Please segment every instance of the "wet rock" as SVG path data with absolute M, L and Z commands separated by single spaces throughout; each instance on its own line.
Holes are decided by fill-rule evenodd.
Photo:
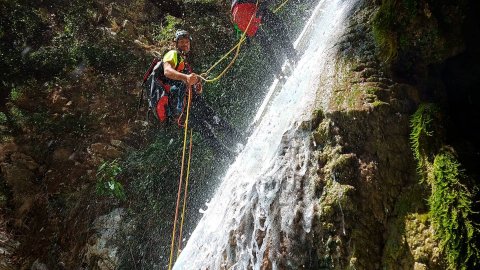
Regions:
M 5 144 L 1 144 L 0 147 L 0 162 L 6 161 L 5 160 L 6 158 L 14 152 L 18 151 L 18 146 L 14 143 L 7 143 Z
M 117 252 L 118 248 L 112 244 L 118 230 L 124 214 L 124 209 L 118 208 L 109 213 L 96 219 L 93 224 L 96 232 L 88 241 L 83 259 L 84 264 L 88 265 L 88 269 L 99 269 L 104 270 L 117 269 L 118 267 L 119 260 Z
M 9 229 L 6 228 L 3 222 L 0 226 L 0 269 L 5 270 L 11 270 L 18 269 L 14 264 L 12 259 L 15 251 L 17 250 L 20 245 L 20 243 L 14 240 L 12 234 L 8 233 Z
M 69 101 L 66 97 L 63 96 L 63 92 L 62 89 L 57 89 L 53 91 L 52 92 L 49 96 L 50 104 L 49 108 L 53 111 L 51 112 L 55 112 L 59 113 L 65 111 L 65 109 Z
M 111 145 L 120 149 L 127 149 L 128 147 L 124 142 L 120 140 L 112 139 L 110 142 Z
M 29 193 L 34 187 L 33 180 L 36 178 L 33 172 L 27 168 L 13 164 L 6 163 L 2 163 L 0 166 L 3 178 L 5 182 L 12 190 L 13 194 L 18 194 Z
M 33 158 L 25 154 L 18 152 L 16 152 L 12 154 L 10 158 L 12 162 L 12 163 L 21 165 L 28 169 L 28 170 L 33 171 L 37 169 L 38 169 L 39 166 L 38 165 L 34 160 Z
M 100 156 L 100 157 L 112 159 L 117 158 L 123 153 L 120 151 L 115 147 L 111 145 L 103 143 L 94 143 L 89 147 L 87 151 L 92 155 L 96 156 Z
M 42 264 L 38 258 L 32 265 L 30 269 L 31 270 L 48 270 L 48 268 L 43 262 Z
M 122 36 L 123 36 L 129 39 L 135 39 L 137 36 L 136 29 L 134 25 L 131 21 L 127 20 L 124 20 L 122 24 L 121 31 Z
M 55 161 L 59 162 L 69 160 L 71 155 L 72 155 L 72 151 L 68 149 L 64 148 L 58 148 L 53 152 L 52 159 Z

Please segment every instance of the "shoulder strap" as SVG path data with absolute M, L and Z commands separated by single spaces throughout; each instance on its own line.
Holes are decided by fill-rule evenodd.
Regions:
M 183 58 L 181 53 L 179 52 L 181 51 L 176 50 L 177 52 L 177 65 L 175 67 L 176 70 L 181 63 L 182 62 L 186 63 L 184 58 Z
M 154 58 L 151 63 L 149 67 L 145 73 L 143 78 L 143 82 L 144 84 L 147 80 L 149 76 L 152 72 L 154 69 L 154 68 L 160 60 L 158 58 Z

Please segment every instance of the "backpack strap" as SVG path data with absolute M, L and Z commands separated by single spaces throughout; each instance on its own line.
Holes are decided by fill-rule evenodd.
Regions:
M 145 83 L 148 79 L 148 78 L 152 72 L 153 72 L 154 68 L 160 60 L 157 58 L 153 58 L 153 59 L 149 67 L 145 73 L 143 77 L 143 81 L 142 84 L 146 84 Z

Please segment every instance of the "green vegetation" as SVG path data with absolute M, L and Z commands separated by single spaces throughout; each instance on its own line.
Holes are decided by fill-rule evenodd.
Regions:
M 418 20 L 419 12 L 418 14 L 419 0 L 383 0 L 373 20 L 373 33 L 375 40 L 381 49 L 381 53 L 386 61 L 390 62 L 396 59 L 400 50 L 409 46 L 411 41 L 408 33 L 403 33 L 404 29 L 408 29 L 412 25 Z
M 129 168 L 125 172 L 125 178 L 129 179 L 127 190 L 127 198 L 130 205 L 125 223 L 119 237 L 119 244 L 122 248 L 120 265 L 126 269 L 153 269 L 159 262 L 164 265 L 168 263 L 168 258 L 178 189 L 183 141 L 183 134 L 179 133 L 176 126 L 165 129 L 152 139 L 152 143 L 146 148 L 131 152 L 129 156 L 122 162 L 122 167 Z M 199 136 L 194 133 L 193 139 L 194 143 L 190 171 L 187 210 L 183 231 L 186 236 L 201 215 L 196 209 L 202 207 L 205 199 L 213 192 L 211 185 L 216 183 L 216 179 L 211 175 L 217 175 L 223 171 L 228 160 L 221 161 L 218 157 L 214 156 L 210 148 L 205 145 Z M 134 258 L 144 258 L 140 261 Z
M 428 63 L 439 63 L 452 55 L 452 51 L 458 50 L 459 43 L 462 39 L 462 27 L 464 16 L 459 14 L 464 14 L 468 7 L 467 1 L 463 0 L 453 2 L 445 0 L 431 1 L 407 0 L 382 0 L 372 22 L 372 32 L 381 57 L 395 68 L 395 72 L 407 77 L 411 76 Z
M 101 164 L 98 169 L 96 174 L 97 178 L 96 190 L 99 195 L 115 197 L 117 199 L 124 200 L 126 197 L 124 189 L 122 185 L 118 180 L 118 176 L 122 171 L 122 169 L 118 163 L 118 160 L 111 161 L 106 161 Z
M 154 23 L 152 26 L 152 36 L 155 41 L 164 41 L 171 40 L 171 37 L 173 37 L 178 25 L 179 25 L 181 21 L 180 19 L 170 15 L 165 16 L 165 23 L 163 24 Z
M 427 164 L 428 160 L 432 160 L 434 154 L 437 148 L 439 143 L 442 139 L 440 138 L 438 133 L 439 129 L 438 127 L 439 123 L 440 111 L 436 104 L 421 104 L 411 118 L 410 125 L 411 128 L 410 139 L 414 156 L 418 163 L 417 169 L 423 181 L 426 180 Z
M 453 153 L 447 148 L 443 148 L 435 158 L 433 165 L 432 193 L 429 199 L 431 217 L 436 229 L 437 235 L 446 251 L 448 263 L 451 269 L 477 269 L 480 265 L 480 223 L 478 223 L 478 213 L 475 213 L 472 208 L 475 203 L 473 194 L 479 191 L 477 189 L 469 190 L 465 184 L 466 177 Z
M 8 119 L 7 120 L 7 116 L 4 114 L 6 113 L 0 112 L 0 125 L 6 124 Z
M 13 88 L 10 93 L 10 100 L 15 101 L 19 100 L 21 98 L 22 94 L 18 88 Z
M 461 168 L 461 164 L 455 157 L 453 148 L 445 145 L 445 139 L 440 136 L 441 111 L 436 104 L 421 104 L 411 119 L 411 132 L 410 137 L 414 156 L 418 163 L 418 168 L 422 181 L 425 180 L 431 186 L 431 194 L 429 200 L 429 215 L 435 228 L 436 236 L 439 240 L 447 258 L 449 269 L 476 269 L 480 264 L 480 226 L 478 222 L 478 213 L 473 210 L 476 204 L 474 195 L 479 190 L 469 179 L 468 175 Z
M 398 48 L 397 34 L 395 30 L 397 22 L 396 5 L 397 1 L 393 0 L 383 0 L 381 5 L 379 9 L 374 18 L 373 25 L 373 32 L 375 40 L 379 44 L 383 54 L 386 59 L 390 60 L 396 57 Z

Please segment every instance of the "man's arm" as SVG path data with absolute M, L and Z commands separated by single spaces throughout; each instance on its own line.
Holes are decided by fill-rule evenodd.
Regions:
M 173 68 L 172 64 L 169 62 L 164 62 L 164 75 L 168 78 L 174 80 L 179 80 L 184 82 L 188 85 L 190 86 L 196 83 L 197 83 L 198 79 L 197 74 L 193 73 L 189 74 L 186 74 L 179 72 Z

